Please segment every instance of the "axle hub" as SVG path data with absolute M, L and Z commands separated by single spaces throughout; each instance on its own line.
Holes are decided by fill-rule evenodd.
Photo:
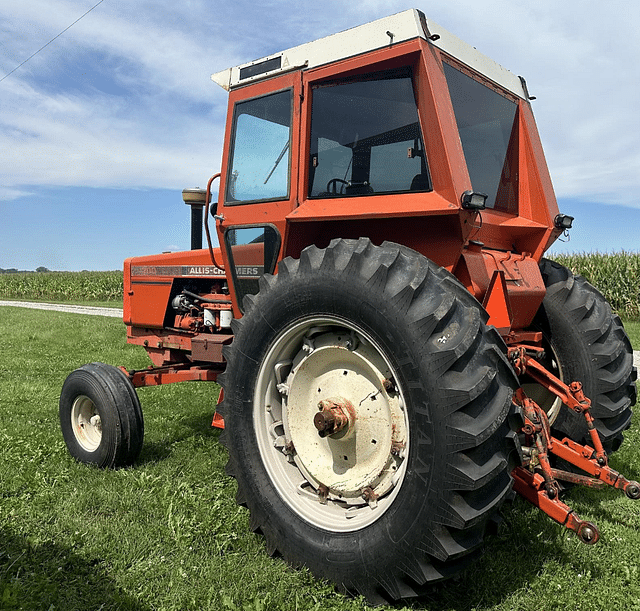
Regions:
M 320 437 L 326 437 L 337 433 L 350 426 L 350 415 L 356 415 L 352 403 L 345 399 L 339 398 L 324 400 L 318 403 L 319 412 L 315 414 L 313 421 L 314 425 L 318 431 Z

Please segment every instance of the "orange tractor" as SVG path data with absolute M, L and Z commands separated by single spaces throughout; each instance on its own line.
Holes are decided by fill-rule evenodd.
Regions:
M 558 211 L 525 83 L 414 9 L 212 75 L 230 93 L 222 171 L 211 178 L 206 190 L 186 189 L 182 196 L 192 207 L 192 251 L 131 258 L 124 263 L 124 315 L 128 343 L 145 346 L 153 365 L 139 372 L 93 362 L 69 374 L 60 397 L 61 427 L 70 452 L 78 460 L 108 468 L 133 464 L 142 447 L 143 419 L 135 388 L 191 380 L 216 381 L 223 387 L 213 425 L 225 429 L 220 438 L 229 453 L 228 473 L 238 480 L 237 500 L 250 510 L 252 527 L 263 534 L 268 551 L 375 602 L 413 597 L 427 584 L 458 572 L 477 551 L 502 502 L 516 491 L 587 543 L 596 543 L 600 533 L 560 499 L 560 491 L 570 485 L 613 486 L 637 500 L 640 487 L 608 466 L 608 454 L 619 447 L 637 397 L 632 350 L 621 322 L 595 287 L 542 255 L 571 225 L 572 218 Z M 220 247 L 212 247 L 209 219 L 213 218 Z M 201 246 L 203 209 L 208 248 Z M 220 178 L 218 196 L 211 198 L 211 183 Z

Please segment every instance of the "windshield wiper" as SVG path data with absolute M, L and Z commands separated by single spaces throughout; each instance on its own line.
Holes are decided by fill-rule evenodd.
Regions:
M 276 160 L 274 165 L 273 167 L 267 176 L 263 184 L 267 184 L 268 181 L 277 168 L 279 164 L 289 147 L 289 141 L 287 141 L 281 152 Z

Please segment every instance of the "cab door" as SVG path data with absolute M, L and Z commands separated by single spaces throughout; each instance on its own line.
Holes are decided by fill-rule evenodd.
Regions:
M 298 163 L 301 77 L 298 71 L 233 90 L 230 95 L 221 184 L 219 193 L 217 230 L 230 289 L 237 315 L 242 314 L 242 301 L 245 295 L 258 293 L 258 279 L 263 273 L 274 273 L 279 256 L 285 227 L 285 217 L 296 207 Z

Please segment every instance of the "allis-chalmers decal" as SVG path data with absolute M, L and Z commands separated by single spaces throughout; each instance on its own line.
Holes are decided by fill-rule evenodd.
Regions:
M 148 277 L 152 276 L 175 277 L 187 277 L 191 276 L 206 277 L 225 277 L 225 272 L 219 268 L 214 266 L 131 266 L 131 277 Z M 239 265 L 235 267 L 236 276 L 246 278 L 259 278 L 264 272 L 264 266 L 247 266 Z

